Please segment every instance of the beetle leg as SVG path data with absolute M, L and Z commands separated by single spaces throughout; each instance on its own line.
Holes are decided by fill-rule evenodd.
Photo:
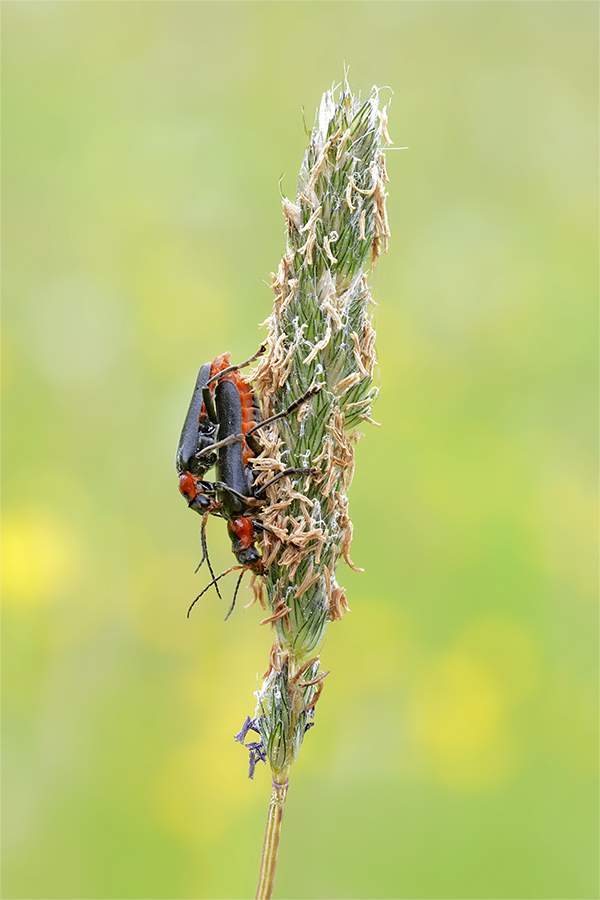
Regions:
M 206 454 L 211 453 L 221 448 L 232 444 L 236 442 L 243 442 L 244 438 L 244 434 L 238 434 L 234 435 L 231 435 L 220 441 L 212 443 L 208 446 L 197 453 L 196 456 L 200 457 Z
M 301 405 L 311 399 L 316 394 L 321 391 L 323 386 L 317 386 L 312 388 L 294 402 L 284 411 L 274 415 L 253 426 L 246 434 L 246 438 L 265 426 L 270 424 L 278 419 L 286 417 Z
M 207 381 L 207 385 L 209 385 L 223 377 L 231 373 L 247 366 L 253 362 L 263 354 L 267 348 L 267 344 L 263 343 L 257 352 L 251 357 L 242 363 L 230 366 L 217 373 Z
M 210 421 L 214 424 L 218 424 L 213 394 L 209 387 L 210 381 L 203 387 L 202 396 L 205 408 Z
M 282 478 L 288 476 L 296 474 L 299 475 L 312 475 L 321 474 L 319 469 L 314 468 L 290 468 L 279 473 L 257 489 L 255 493 L 255 497 L 263 493 L 271 486 Z
M 274 531 L 267 526 L 263 523 L 258 520 L 254 519 L 253 522 L 253 527 L 256 529 L 267 532 L 273 536 L 277 538 L 277 536 Z
M 257 501 L 255 497 L 246 496 L 237 491 L 229 486 L 223 482 L 214 482 L 214 487 L 218 490 L 225 491 L 241 500 L 247 505 L 257 505 Z

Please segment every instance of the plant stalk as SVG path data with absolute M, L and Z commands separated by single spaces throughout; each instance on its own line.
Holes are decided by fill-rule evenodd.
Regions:
M 266 828 L 257 890 L 256 895 L 256 900 L 270 900 L 272 895 L 283 813 L 289 782 L 286 772 L 278 773 L 278 777 L 285 778 L 285 781 L 279 782 L 273 779 L 270 803 Z
M 353 94 L 345 78 L 337 98 L 333 90 L 324 92 L 300 170 L 295 202 L 282 198 L 287 235 L 286 248 L 277 272 L 271 276 L 274 299 L 273 314 L 264 322 L 269 331 L 257 366 L 250 374 L 266 420 L 283 414 L 276 425 L 261 430 L 261 450 L 251 461 L 258 484 L 264 484 L 268 500 L 261 512 L 263 575 L 253 583 L 255 597 L 267 614 L 260 624 L 271 624 L 274 639 L 252 719 L 249 715 L 236 739 L 250 750 L 250 778 L 258 761 L 270 764 L 273 782 L 256 899 L 271 899 L 289 771 L 309 730 L 315 723 L 315 708 L 328 672 L 321 669 L 320 652 L 329 622 L 341 619 L 349 609 L 344 589 L 335 579 L 339 560 L 356 569 L 349 555 L 352 533 L 347 494 L 354 470 L 354 448 L 363 422 L 375 424 L 370 416 L 377 394 L 375 340 L 369 274 L 377 257 L 387 249 L 389 233 L 386 210 L 384 143 L 389 143 L 386 106 L 381 110 L 376 86 L 364 101 Z M 312 399 L 291 416 L 286 411 L 308 393 Z M 276 477 L 285 470 L 305 472 L 304 479 Z M 259 737 L 243 744 L 250 730 Z

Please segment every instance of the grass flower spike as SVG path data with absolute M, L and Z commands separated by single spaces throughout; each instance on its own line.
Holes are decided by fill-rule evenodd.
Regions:
M 354 569 L 349 553 L 352 533 L 347 494 L 353 475 L 355 446 L 361 424 L 369 421 L 378 388 L 372 383 L 375 369 L 375 333 L 371 323 L 373 305 L 367 274 L 378 255 L 386 250 L 389 233 L 386 212 L 384 143 L 389 143 L 386 108 L 380 109 L 376 87 L 365 102 L 354 96 L 345 81 L 336 100 L 333 90 L 324 93 L 299 175 L 296 201 L 283 199 L 288 244 L 276 274 L 272 275 L 275 308 L 267 321 L 266 351 L 252 374 L 266 418 L 282 411 L 313 388 L 318 392 L 299 411 L 262 431 L 263 451 L 252 463 L 264 482 L 288 467 L 312 469 L 302 480 L 283 478 L 267 490 L 268 502 L 262 516 L 265 577 L 253 585 L 275 635 L 268 668 L 258 693 L 254 719 L 248 719 L 238 738 L 243 743 L 249 728 L 258 739 L 246 744 L 251 753 L 251 773 L 257 760 L 269 761 L 274 781 L 257 897 L 270 897 L 279 832 L 290 768 L 312 723 L 326 672 L 321 669 L 319 651 L 329 621 L 342 618 L 348 608 L 344 590 L 337 582 L 336 569 L 341 557 Z

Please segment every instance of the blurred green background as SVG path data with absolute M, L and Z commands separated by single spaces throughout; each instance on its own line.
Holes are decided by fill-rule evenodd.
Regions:
M 247 756 L 231 738 L 253 708 L 257 677 L 266 667 L 271 635 L 241 603 L 225 625 L 223 605 L 210 592 L 186 619 L 187 606 L 207 579 L 193 570 L 199 558 L 199 518 L 187 511 L 177 491 L 173 455 L 198 366 L 229 348 L 235 361 L 251 355 L 265 334 L 256 327 L 271 310 L 268 272 L 277 267 L 285 243 L 278 184 L 292 197 L 305 143 L 301 107 L 310 126 L 321 95 L 350 67 L 349 81 L 365 95 L 373 83 L 393 88 L 389 132 L 402 151 L 389 152 L 391 248 L 373 277 L 382 385 L 377 420 L 360 445 L 350 507 L 355 524 L 354 559 L 366 574 L 339 569 L 353 613 L 331 627 L 322 660 L 330 675 L 290 787 L 276 886 L 279 898 L 588 898 L 597 896 L 596 583 L 597 4 L 585 2 L 7 2 L 3 4 L 4 275 L 4 895 L 11 898 L 238 898 L 254 896 L 269 790 L 267 769 L 247 780 Z M 217 572 L 231 561 L 224 529 L 212 521 L 208 538 Z

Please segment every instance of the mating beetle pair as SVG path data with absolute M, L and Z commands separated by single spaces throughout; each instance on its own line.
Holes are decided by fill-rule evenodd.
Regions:
M 294 474 L 317 474 L 318 470 L 307 468 L 284 470 L 259 487 L 255 486 L 255 472 L 249 459 L 263 451 L 256 432 L 275 420 L 288 415 L 317 393 L 321 388 L 312 388 L 283 412 L 262 421 L 257 395 L 238 373 L 239 369 L 253 361 L 264 351 L 262 347 L 255 356 L 238 366 L 229 366 L 229 352 L 225 353 L 200 368 L 176 453 L 176 467 L 179 477 L 179 489 L 191 508 L 203 516 L 201 531 L 203 555 L 199 568 L 206 558 L 213 581 L 193 601 L 187 614 L 204 592 L 214 584 L 219 595 L 217 583 L 223 576 L 236 569 L 241 569 L 229 615 L 233 609 L 239 585 L 246 570 L 263 575 L 265 568 L 255 542 L 260 532 L 268 529 L 256 515 L 266 503 L 266 489 L 283 477 Z M 233 552 L 239 564 L 215 577 L 207 553 L 205 527 L 210 513 L 226 519 Z M 205 474 L 216 465 L 217 481 L 205 481 Z

